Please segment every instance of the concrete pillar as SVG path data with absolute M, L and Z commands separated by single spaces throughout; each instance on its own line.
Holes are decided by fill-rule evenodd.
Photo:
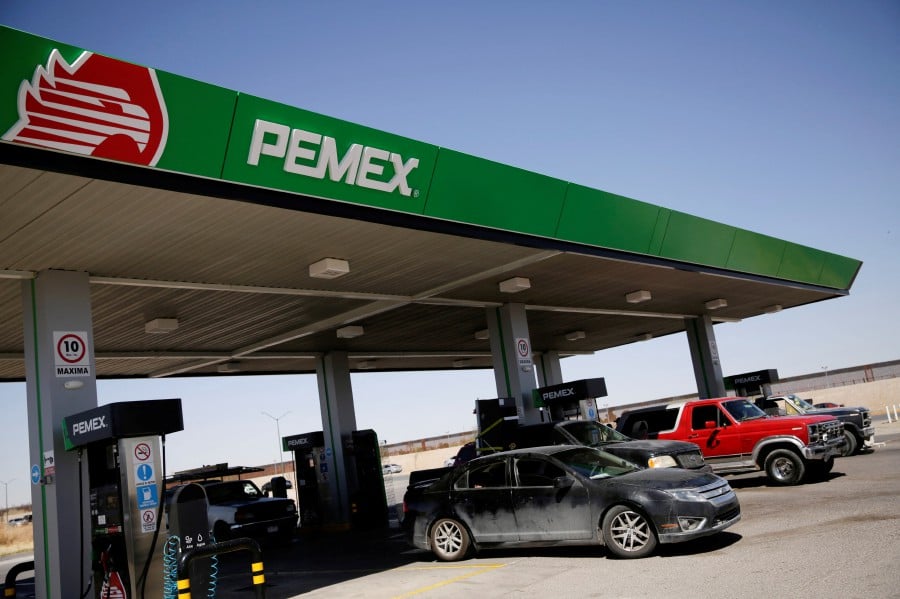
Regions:
M 532 391 L 536 388 L 534 367 L 524 305 L 520 304 L 507 304 L 498 308 L 487 308 L 487 317 L 497 392 L 499 397 L 515 398 L 519 424 L 532 424 L 541 422 L 540 410 L 534 406 Z
M 346 466 L 343 438 L 349 438 L 352 431 L 356 429 L 355 410 L 353 400 L 348 354 L 343 351 L 331 351 L 320 357 L 317 364 L 317 375 L 322 423 L 329 468 L 333 469 L 328 474 L 329 495 L 334 499 L 325 509 L 324 516 L 327 523 L 339 525 L 349 525 L 350 518 L 349 486 L 350 482 Z
M 726 393 L 720 360 L 714 334 L 711 317 L 705 315 L 695 318 L 685 319 L 686 329 L 697 386 L 699 398 L 703 399 L 707 398 L 724 397 Z
M 559 351 L 547 351 L 542 353 L 535 357 L 536 369 L 539 387 L 543 387 L 560 384 L 564 383 L 561 367 Z
M 61 424 L 64 417 L 96 407 L 97 401 L 89 280 L 87 272 L 41 271 L 35 278 L 22 282 L 23 318 L 32 496 L 36 596 L 49 599 L 62 599 L 81 595 L 90 578 L 90 525 L 86 461 L 79 461 L 77 452 L 66 452 Z M 84 490 L 79 484 L 80 468 L 84 483 Z

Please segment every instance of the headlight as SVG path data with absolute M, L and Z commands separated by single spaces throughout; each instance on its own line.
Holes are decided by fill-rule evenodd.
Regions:
M 695 490 L 689 489 L 687 490 L 665 490 L 664 492 L 672 496 L 676 499 L 684 501 L 699 501 L 704 502 L 708 500 Z
M 654 457 L 649 459 L 647 463 L 650 468 L 666 468 L 677 467 L 678 465 L 674 458 L 671 456 L 666 455 L 664 456 L 660 456 Z

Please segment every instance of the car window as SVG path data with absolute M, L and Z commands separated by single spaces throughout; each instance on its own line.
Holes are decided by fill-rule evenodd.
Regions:
M 760 418 L 764 418 L 766 415 L 759 407 L 745 399 L 737 399 L 724 402 L 723 406 L 734 419 L 739 422 Z
M 467 471 L 454 482 L 454 489 L 460 489 L 496 488 L 507 486 L 506 467 L 505 459 L 484 464 L 479 465 Z
M 516 480 L 518 485 L 522 487 L 547 486 L 553 486 L 555 478 L 565 476 L 565 471 L 558 466 L 547 461 L 534 458 L 522 458 L 515 461 Z
M 694 407 L 692 415 L 692 428 L 697 430 L 706 428 L 706 422 L 714 422 L 716 428 L 727 425 L 728 421 L 717 405 L 704 405 Z

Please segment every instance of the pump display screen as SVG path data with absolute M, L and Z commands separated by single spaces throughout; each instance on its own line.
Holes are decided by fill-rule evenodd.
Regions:
M 108 484 L 92 488 L 90 494 L 90 503 L 92 523 L 95 533 L 108 534 L 120 532 L 122 525 L 122 509 L 118 485 Z

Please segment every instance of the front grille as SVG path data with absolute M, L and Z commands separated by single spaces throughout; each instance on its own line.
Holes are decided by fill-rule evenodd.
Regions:
M 676 459 L 680 467 L 687 469 L 695 469 L 703 467 L 705 465 L 705 461 L 702 455 L 699 451 L 676 455 Z
M 706 499 L 714 499 L 728 494 L 733 492 L 728 482 L 724 480 L 720 480 L 713 483 L 696 489 L 696 491 Z
M 828 439 L 832 439 L 839 437 L 843 434 L 843 425 L 840 421 L 835 420 L 829 421 L 820 424 L 820 432 Z
M 718 525 L 732 520 L 740 515 L 740 507 L 736 507 L 723 513 L 717 515 L 714 525 Z

